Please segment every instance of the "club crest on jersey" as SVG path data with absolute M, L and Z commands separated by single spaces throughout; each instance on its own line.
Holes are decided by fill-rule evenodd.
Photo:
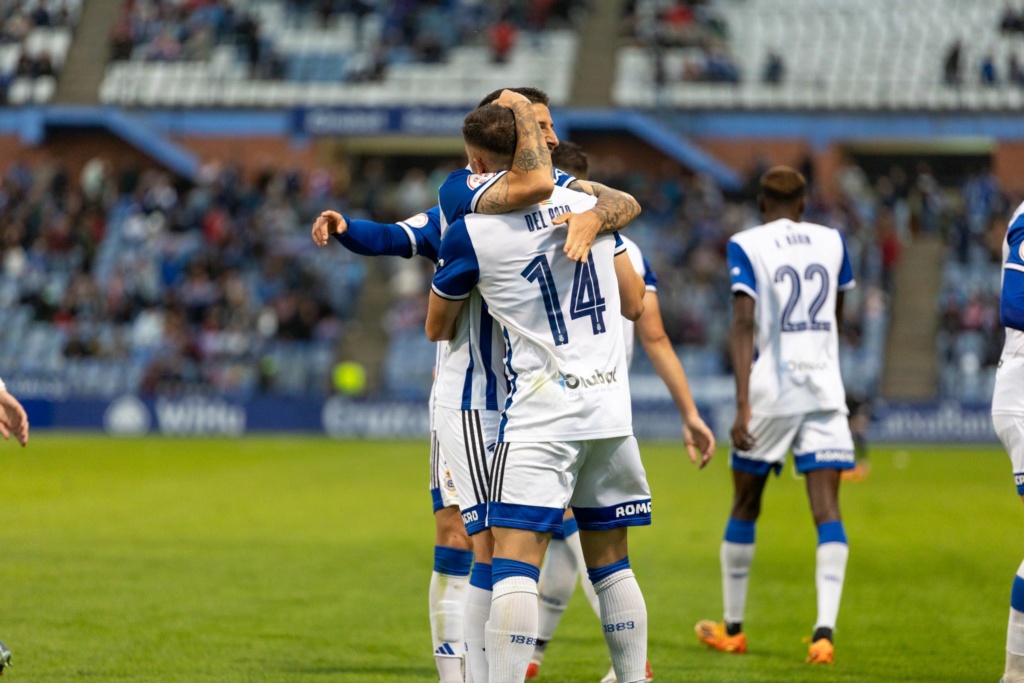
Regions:
M 471 174 L 467 179 L 467 185 L 471 190 L 475 190 L 484 184 L 494 176 L 494 173 L 485 173 L 483 174 Z
M 407 225 L 414 228 L 421 228 L 426 226 L 429 221 L 428 217 L 424 212 L 402 221 Z

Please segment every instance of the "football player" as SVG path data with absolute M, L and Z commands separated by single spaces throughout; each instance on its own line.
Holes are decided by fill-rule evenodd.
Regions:
M 1000 320 L 1006 329 L 1006 339 L 997 371 L 992 407 L 992 417 L 995 429 L 1011 460 L 1017 492 L 1024 501 L 1024 204 L 1021 204 L 1011 219 L 1003 247 L 1003 267 L 1000 303 Z M 1011 594 L 1006 644 L 1006 659 L 1003 683 L 1024 683 L 1024 562 L 1014 578 Z
M 854 468 L 854 451 L 839 364 L 838 327 L 844 292 L 855 285 L 844 239 L 840 232 L 824 226 L 802 222 L 806 184 L 802 175 L 787 167 L 774 167 L 761 176 L 759 204 L 764 224 L 732 236 L 726 253 L 733 292 L 733 318 L 730 340 L 737 395 L 737 415 L 731 431 L 734 499 L 720 552 L 724 599 L 724 622 L 700 621 L 695 628 L 701 642 L 722 652 L 745 653 L 746 637 L 742 630 L 750 568 L 754 552 L 755 527 L 769 473 L 780 471 L 788 451 L 793 451 L 796 470 L 804 475 L 818 537 L 816 577 L 818 613 L 807 659 L 811 664 L 830 664 L 834 661 L 833 634 L 838 613 L 849 549 L 840 513 L 838 494 L 841 471 Z
M 626 527 L 650 524 L 650 494 L 632 430 L 620 312 L 635 320 L 643 310 L 644 285 L 625 259 L 613 259 L 616 252 L 624 254 L 624 245 L 614 235 L 600 235 L 584 253 L 566 249 L 556 216 L 581 215 L 594 207 L 594 198 L 556 187 L 550 198 L 524 210 L 498 216 L 468 215 L 454 222 L 444 236 L 428 310 L 427 333 L 431 339 L 454 339 L 464 303 L 477 291 L 500 324 L 506 344 L 505 363 L 510 387 L 501 418 L 486 515 L 494 536 L 493 595 L 486 637 L 490 683 L 518 683 L 523 680 L 537 640 L 537 583 L 539 568 L 550 533 L 561 528 L 564 509 L 571 503 L 575 510 L 587 564 L 601 604 L 602 624 L 619 680 L 631 683 L 645 681 L 646 641 L 646 607 L 628 561 Z M 463 131 L 475 171 L 500 173 L 517 163 L 513 146 L 519 121 L 501 107 L 486 105 L 468 115 Z M 442 217 L 447 212 L 442 188 Z
M 26 413 L 22 405 L 12 394 L 7 391 L 5 383 L 0 378 L 0 433 L 7 441 L 13 436 L 18 443 L 23 447 L 27 445 L 29 438 L 29 421 Z M 0 674 L 11 665 L 11 653 L 4 643 L 0 641 Z

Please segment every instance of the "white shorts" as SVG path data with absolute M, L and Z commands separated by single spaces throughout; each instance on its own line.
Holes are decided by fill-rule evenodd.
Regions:
M 560 532 L 565 509 L 571 504 L 579 528 L 584 531 L 647 525 L 651 523 L 651 495 L 635 437 L 630 436 L 596 440 L 543 443 L 499 443 L 492 473 L 491 501 L 488 506 L 488 525 L 546 532 Z
M 1018 494 L 1024 496 L 1024 415 L 1002 414 L 993 414 L 992 419 L 997 435 L 1004 446 L 1011 460 L 1013 472 Z
M 430 466 L 431 471 L 430 480 L 430 490 L 434 513 L 446 507 L 459 506 L 459 501 L 456 487 L 446 462 L 441 453 L 437 438 L 436 431 L 431 431 Z
M 473 535 L 486 529 L 486 507 L 490 490 L 490 469 L 496 441 L 500 416 L 499 411 L 481 410 L 464 410 L 435 407 L 435 426 L 441 450 L 453 478 L 467 534 Z
M 759 476 L 767 476 L 773 468 L 778 475 L 788 452 L 792 450 L 797 471 L 801 473 L 819 469 L 852 469 L 855 465 L 854 447 L 847 416 L 842 411 L 827 411 L 789 416 L 753 416 L 748 429 L 757 443 L 751 451 L 733 451 L 731 458 L 731 468 Z

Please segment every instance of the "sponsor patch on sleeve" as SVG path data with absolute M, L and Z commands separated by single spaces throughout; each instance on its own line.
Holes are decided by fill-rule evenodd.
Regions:
M 429 223 L 429 219 L 426 213 L 420 213 L 405 220 L 402 222 L 410 227 L 415 228 L 420 228 L 424 227 Z

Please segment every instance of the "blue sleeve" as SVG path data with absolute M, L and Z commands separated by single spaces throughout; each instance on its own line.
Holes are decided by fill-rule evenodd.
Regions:
M 644 269 L 644 274 L 643 279 L 648 291 L 657 291 L 657 277 L 646 257 L 642 256 L 642 261 Z
M 856 286 L 856 281 L 854 277 L 845 238 L 840 232 L 842 247 L 842 262 L 839 275 L 838 286 L 838 291 L 844 291 L 852 289 Z
M 441 241 L 440 220 L 440 208 L 436 206 L 425 212 L 400 222 L 399 225 L 405 228 L 414 246 L 415 254 L 425 258 L 436 264 Z
M 559 169 L 553 168 L 554 184 L 560 187 L 566 187 L 577 180 L 575 177 Z
M 439 190 L 439 203 L 442 220 L 445 225 L 451 225 L 464 216 L 476 211 L 476 203 L 486 190 L 506 172 L 492 174 L 474 174 L 468 169 L 460 169 L 450 174 Z
M 730 240 L 727 247 L 727 260 L 731 282 L 731 288 L 734 293 L 745 293 L 757 299 L 757 288 L 755 274 L 751 263 L 745 251 L 737 242 Z
M 1003 278 L 1000 302 L 1000 322 L 1006 327 L 1018 330 L 1024 331 L 1024 216 L 1022 216 L 1010 226 L 1007 236 L 1009 252 L 1003 271 Z
M 475 251 L 464 220 L 460 220 L 450 226 L 441 242 L 437 265 L 432 284 L 432 291 L 440 297 L 451 300 L 460 300 L 468 297 L 479 280 L 479 266 Z
M 335 233 L 334 237 L 346 248 L 354 253 L 365 256 L 399 256 L 410 259 L 414 254 L 414 244 L 404 228 L 398 224 L 384 224 L 366 220 L 350 219 L 346 218 L 348 226 L 346 231 L 341 234 Z
M 614 253 L 616 256 L 622 253 L 626 252 L 627 248 L 618 231 L 613 231 L 614 241 Z

